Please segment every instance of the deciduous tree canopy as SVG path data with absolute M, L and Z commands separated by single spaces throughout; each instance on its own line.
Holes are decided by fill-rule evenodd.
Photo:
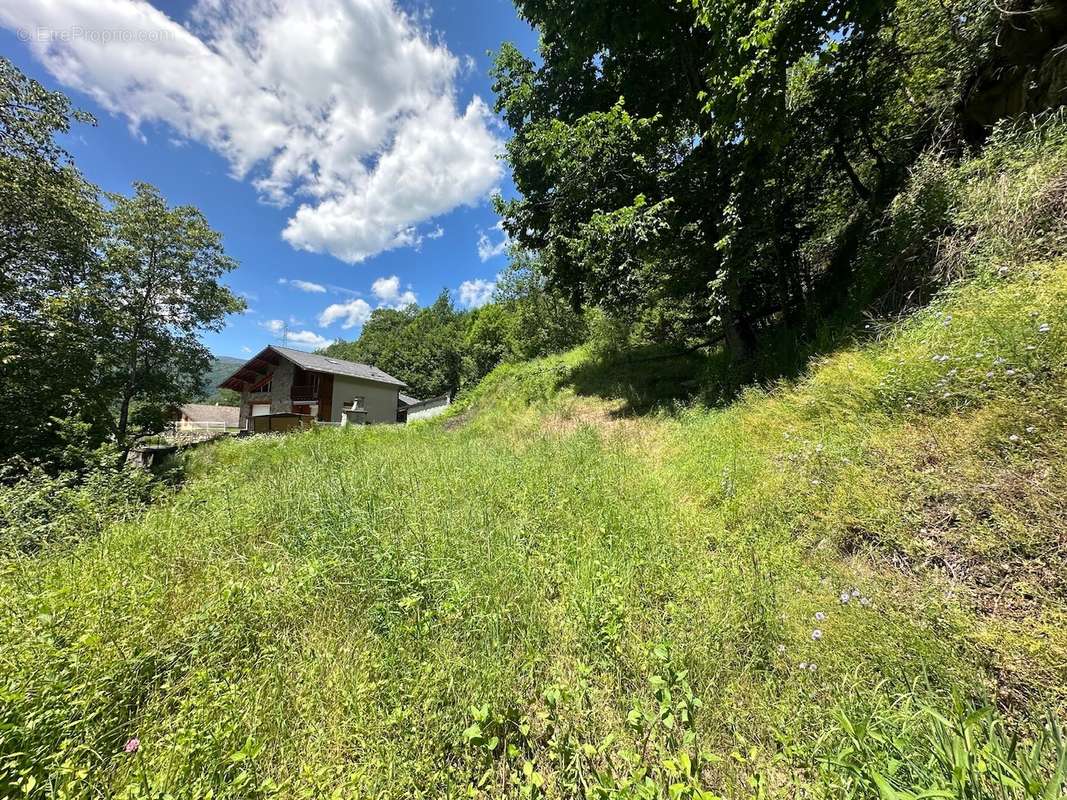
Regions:
M 86 450 L 109 440 L 123 447 L 129 441 L 131 408 L 179 404 L 195 395 L 210 356 L 197 337 L 200 331 L 219 329 L 225 314 L 242 309 L 243 303 L 217 281 L 236 264 L 224 254 L 220 237 L 194 207 L 171 208 L 154 187 L 136 183 L 134 196 L 108 195 L 105 209 L 97 189 L 83 178 L 54 137 L 68 131 L 72 122 L 92 122 L 90 117 L 74 110 L 65 96 L 48 91 L 0 58 L 0 306 L 0 404 L 7 410 L 0 441 L 0 460 L 16 454 L 38 459 L 54 467 L 77 466 Z
M 960 153 L 975 136 L 969 110 L 977 75 L 999 57 L 998 32 L 1008 17 L 979 0 L 694 0 L 690 4 L 654 1 L 516 0 L 520 12 L 542 35 L 537 63 L 506 43 L 497 54 L 494 71 L 497 106 L 515 133 L 506 150 L 521 198 L 497 203 L 509 233 L 521 246 L 540 253 L 543 272 L 577 305 L 596 305 L 623 316 L 648 337 L 705 342 L 724 338 L 736 356 L 749 353 L 767 328 L 785 325 L 801 332 L 826 316 L 871 300 L 892 278 L 876 259 L 880 220 L 913 163 L 927 149 Z M 1049 25 L 1063 24 L 1045 9 L 1023 1 L 1011 20 L 1042 14 Z M 1038 62 L 1059 39 L 1054 35 L 1020 61 Z M 884 280 L 856 281 L 865 264 Z M 861 282 L 872 296 L 856 296 Z

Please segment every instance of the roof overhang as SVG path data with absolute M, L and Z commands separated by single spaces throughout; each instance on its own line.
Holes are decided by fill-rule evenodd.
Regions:
M 223 382 L 219 384 L 219 388 L 227 388 L 241 393 L 247 384 L 253 384 L 270 374 L 284 356 L 268 346 L 250 359 Z
M 306 372 L 338 376 L 401 389 L 406 388 L 406 384 L 395 380 L 379 380 L 373 377 L 360 375 L 352 375 L 343 371 L 335 371 L 301 363 L 269 344 L 261 352 L 254 356 L 223 382 L 219 384 L 219 388 L 225 388 L 240 392 L 248 385 L 262 381 L 266 377 L 284 360 L 288 361 Z

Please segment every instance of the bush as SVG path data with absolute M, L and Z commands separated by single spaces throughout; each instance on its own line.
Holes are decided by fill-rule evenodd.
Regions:
M 99 534 L 108 524 L 133 518 L 164 489 L 150 475 L 140 470 L 96 467 L 84 472 L 67 471 L 52 475 L 39 466 L 20 461 L 9 463 L 0 469 L 0 558 L 33 553 L 50 544 L 76 541 Z
M 1034 262 L 1053 260 L 1067 254 L 1067 115 L 1062 111 L 999 124 L 981 155 L 958 162 L 946 153 L 927 153 L 916 162 L 906 184 L 886 212 L 882 226 L 861 256 L 871 284 L 869 295 L 879 298 L 875 311 L 888 311 L 917 306 L 951 281 L 975 275 L 1016 271 Z

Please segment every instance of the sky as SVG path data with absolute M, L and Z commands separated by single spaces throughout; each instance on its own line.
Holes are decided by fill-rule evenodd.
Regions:
M 488 52 L 510 40 L 532 56 L 537 36 L 516 14 L 510 0 L 153 0 L 0 0 L 0 53 L 50 89 L 61 90 L 98 119 L 95 127 L 79 125 L 62 142 L 86 177 L 104 191 L 130 193 L 134 180 L 155 184 L 172 205 L 191 204 L 200 208 L 240 266 L 223 279 L 249 305 L 246 313 L 229 317 L 222 333 L 206 333 L 204 341 L 216 355 L 247 356 L 274 342 L 312 350 L 339 338 L 354 339 L 373 308 L 430 303 L 445 289 L 460 308 L 477 307 L 490 299 L 497 273 L 506 265 L 506 240 L 489 202 L 492 194 L 515 195 L 506 164 L 499 157 L 509 132 L 492 110 Z

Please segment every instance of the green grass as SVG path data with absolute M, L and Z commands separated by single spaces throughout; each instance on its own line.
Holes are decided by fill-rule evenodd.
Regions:
M 812 365 L 804 379 L 746 393 L 722 408 L 684 406 L 638 418 L 627 413 L 635 369 L 625 391 L 590 387 L 591 356 L 583 351 L 496 371 L 443 421 L 400 429 L 328 430 L 226 442 L 199 452 L 186 488 L 134 521 L 0 562 L 0 795 L 46 797 L 746 797 L 909 797 L 927 790 L 958 798 L 1060 797 L 1065 748 L 1055 723 L 1067 714 L 1067 492 L 1067 262 L 967 282 L 903 324 Z

